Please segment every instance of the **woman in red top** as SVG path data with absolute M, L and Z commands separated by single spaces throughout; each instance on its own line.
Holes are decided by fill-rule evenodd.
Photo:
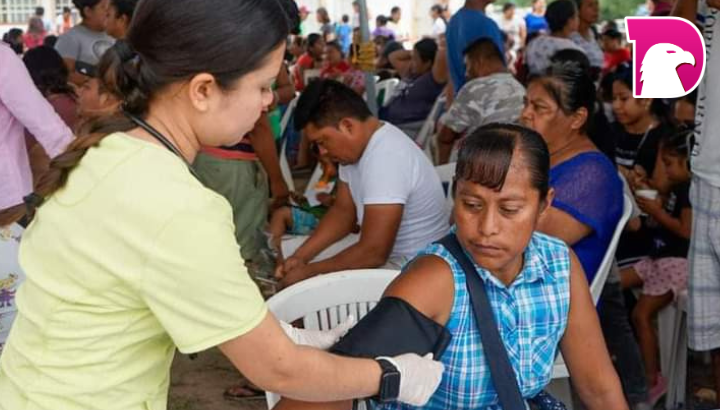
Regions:
M 342 83 L 348 86 L 361 95 L 365 92 L 364 75 L 361 71 L 356 69 L 344 58 L 340 44 L 337 42 L 333 41 L 328 43 L 325 48 L 325 60 L 319 76 L 323 79 L 331 79 Z
M 32 17 L 29 21 L 27 33 L 24 35 L 23 40 L 25 45 L 26 51 L 42 45 L 46 36 L 46 33 L 44 28 L 44 24 L 41 18 L 37 17 Z

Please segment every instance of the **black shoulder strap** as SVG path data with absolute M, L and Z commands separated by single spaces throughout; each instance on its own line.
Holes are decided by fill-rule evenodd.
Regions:
M 463 250 L 455 234 L 450 234 L 437 242 L 442 245 L 451 253 L 461 266 L 465 274 L 467 286 L 480 334 L 484 352 L 490 369 L 492 380 L 498 395 L 501 406 L 504 410 L 525 410 L 526 406 L 519 389 L 515 373 L 510 362 L 507 351 L 501 339 L 483 281 L 476 271 L 475 267 Z

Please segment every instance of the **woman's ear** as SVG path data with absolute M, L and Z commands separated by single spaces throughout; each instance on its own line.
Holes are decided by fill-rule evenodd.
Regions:
M 555 193 L 554 188 L 549 188 L 546 198 L 542 201 L 541 202 L 540 207 L 541 205 L 540 213 L 539 217 L 542 217 L 551 207 L 554 199 Z
M 573 118 L 571 126 L 573 130 L 578 130 L 582 129 L 585 124 L 589 121 L 589 111 L 584 107 L 582 107 L 573 114 Z
M 213 103 L 215 99 L 219 98 L 220 94 L 220 90 L 214 76 L 208 73 L 202 73 L 192 77 L 187 85 L 188 87 L 187 93 L 189 100 L 191 106 L 198 111 L 205 113 L 214 105 Z

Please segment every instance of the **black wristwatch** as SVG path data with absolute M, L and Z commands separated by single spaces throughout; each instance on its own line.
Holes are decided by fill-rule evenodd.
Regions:
M 374 399 L 381 403 L 392 403 L 397 401 L 400 391 L 400 387 L 401 375 L 397 367 L 389 358 L 376 358 L 377 363 L 380 365 L 382 372 L 378 396 L 374 397 Z

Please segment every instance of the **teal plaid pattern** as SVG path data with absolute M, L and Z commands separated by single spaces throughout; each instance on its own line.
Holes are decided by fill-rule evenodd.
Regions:
M 511 286 L 507 287 L 484 269 L 475 265 L 477 272 L 485 282 L 489 300 L 494 312 L 499 331 L 518 379 L 521 392 L 524 398 L 529 399 L 541 392 L 550 382 L 558 345 L 566 329 L 570 305 L 570 257 L 568 247 L 561 241 L 535 232 L 526 250 L 524 269 Z M 487 364 L 466 286 L 465 276 L 459 264 L 443 246 L 434 243 L 419 255 L 434 255 L 443 259 L 452 268 L 455 284 L 455 296 L 451 316 L 446 326 L 452 335 L 452 342 L 441 358 L 446 369 L 439 388 L 424 409 L 440 410 L 473 409 L 501 410 L 496 392 L 492 384 L 490 370 Z M 382 407 L 386 409 L 412 409 L 413 407 L 400 404 Z

